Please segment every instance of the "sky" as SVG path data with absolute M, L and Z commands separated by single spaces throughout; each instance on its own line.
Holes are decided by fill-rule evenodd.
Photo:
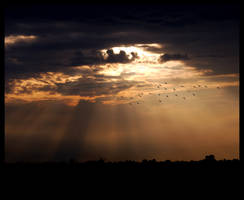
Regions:
M 214 154 L 217 159 L 228 159 L 239 158 L 239 61 L 240 5 L 211 5 L 191 4 L 143 5 L 64 5 L 18 5 L 10 5 L 5 8 L 5 41 L 5 145 L 6 161 L 12 162 L 21 161 L 41 162 L 46 161 L 66 161 L 73 159 L 80 161 L 97 160 L 102 158 L 108 161 L 155 159 L 159 161 L 170 160 L 200 160 L 209 154 Z

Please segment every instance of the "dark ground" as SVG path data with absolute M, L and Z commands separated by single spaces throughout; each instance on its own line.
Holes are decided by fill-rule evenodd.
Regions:
M 213 156 L 206 156 L 204 160 L 187 162 L 183 161 L 174 162 L 170 161 L 158 162 L 155 160 L 145 160 L 141 162 L 130 161 L 116 162 L 106 162 L 102 160 L 79 163 L 73 160 L 69 162 L 24 163 L 6 163 L 1 166 L 2 177 L 1 180 L 5 186 L 1 188 L 10 189 L 9 195 L 27 194 L 34 191 L 36 196 L 31 196 L 32 198 L 46 194 L 47 190 L 53 193 L 68 193 L 68 200 L 74 194 L 78 194 L 83 197 L 84 192 L 89 195 L 91 200 L 95 196 L 102 197 L 113 194 L 111 198 L 116 199 L 124 195 L 127 196 L 123 199 L 131 199 L 132 197 L 126 195 L 131 192 L 144 196 L 149 194 L 149 199 L 169 199 L 165 196 L 171 195 L 170 200 L 176 197 L 198 199 L 204 197 L 204 199 L 218 199 L 224 197 L 231 197 L 228 199 L 237 199 L 239 193 L 242 180 L 240 160 L 215 160 Z M 218 196 L 210 196 L 213 193 Z M 152 189 L 155 192 L 151 193 Z
M 212 176 L 210 175 L 219 176 L 237 176 L 240 171 L 241 167 L 241 163 L 239 159 L 227 160 L 215 160 L 214 156 L 210 155 L 205 157 L 205 159 L 198 161 L 170 161 L 170 160 L 159 162 L 154 159 L 152 160 L 144 160 L 140 162 L 132 161 L 111 162 L 107 162 L 103 160 L 82 162 L 82 163 L 72 160 L 68 162 L 56 162 L 30 163 L 26 162 L 10 163 L 5 163 L 2 168 L 6 175 L 13 176 L 13 175 L 20 176 L 28 175 L 35 176 L 41 176 L 45 175 L 50 174 L 57 176 L 61 173 L 63 175 L 79 177 L 80 176 L 84 177 L 89 175 L 96 176 L 110 175 L 114 176 L 127 176 L 130 174 L 134 176 L 158 176 L 156 177 L 164 176 L 164 177 L 172 175 L 173 176 L 180 175 L 178 176 L 183 176 L 187 174 L 191 175 L 198 174 L 198 176 Z

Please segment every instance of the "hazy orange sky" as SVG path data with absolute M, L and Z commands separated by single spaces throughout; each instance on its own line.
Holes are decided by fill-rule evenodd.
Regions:
M 126 14 L 138 17 L 136 25 L 134 19 L 127 19 L 125 13 L 115 14 L 107 7 L 108 11 L 100 23 L 96 22 L 98 15 L 84 14 L 57 18 L 64 7 L 58 7 L 54 19 L 41 13 L 42 7 L 33 7 L 37 14 L 17 12 L 15 7 L 6 9 L 5 38 L 5 117 L 6 161 L 49 161 L 74 159 L 82 161 L 104 158 L 109 161 L 154 159 L 161 160 L 199 160 L 208 154 L 214 154 L 217 159 L 231 159 L 239 157 L 239 68 L 238 17 L 234 16 L 235 5 L 229 18 L 222 15 L 226 8 L 220 6 L 219 13 L 212 13 L 209 18 L 204 18 L 189 8 L 178 6 L 179 18 L 174 18 L 174 7 L 147 8 L 141 7 L 135 15 L 131 6 Z M 166 24 L 150 22 L 151 18 L 164 21 L 170 20 Z M 114 18 L 116 22 L 106 23 L 105 16 Z M 199 19 L 196 24 L 187 18 L 194 16 Z M 148 22 L 145 18 L 147 12 L 151 13 Z M 140 22 L 151 29 L 142 29 Z M 97 6 L 81 9 L 97 9 Z M 69 13 L 76 8 L 68 7 Z M 167 11 L 163 16 L 158 11 Z M 204 13 L 204 8 L 196 7 Z M 100 35 L 93 31 L 99 29 Z M 186 23 L 183 27 L 180 19 Z M 208 26 L 208 32 L 202 31 Z M 82 23 L 77 19 L 85 19 Z M 223 30 L 223 25 L 229 28 Z M 214 6 L 209 9 L 214 11 Z M 21 19 L 15 18 L 22 15 Z M 142 22 L 140 16 L 144 16 Z

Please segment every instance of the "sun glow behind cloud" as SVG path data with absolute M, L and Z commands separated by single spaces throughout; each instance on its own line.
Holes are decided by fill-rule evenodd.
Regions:
M 134 103 L 139 100 L 138 94 L 144 92 L 146 96 L 150 93 L 155 94 L 161 93 L 166 95 L 173 94 L 173 88 L 177 88 L 177 91 L 188 92 L 193 90 L 193 85 L 201 84 L 208 85 L 208 89 L 215 89 L 219 86 L 221 87 L 236 86 L 239 84 L 237 80 L 230 82 L 220 81 L 213 81 L 209 75 L 207 74 L 213 72 L 210 69 L 200 70 L 192 66 L 188 66 L 182 61 L 170 61 L 162 63 L 159 62 L 159 58 L 164 53 L 159 53 L 147 50 L 147 48 L 152 47 L 158 49 L 162 49 L 162 45 L 153 43 L 155 44 L 136 44 L 133 46 L 125 46 L 113 47 L 111 48 L 116 55 L 123 51 L 128 55 L 130 60 L 132 57 L 132 53 L 136 53 L 138 57 L 130 63 L 115 63 L 103 64 L 96 66 L 90 66 L 86 65 L 73 67 L 71 69 L 76 70 L 76 73 L 69 75 L 59 72 L 49 72 L 40 74 L 39 78 L 34 78 L 14 80 L 11 83 L 13 90 L 10 94 L 6 94 L 5 101 L 10 102 L 14 100 L 19 99 L 26 101 L 51 100 L 57 100 L 65 102 L 68 106 L 76 106 L 80 100 L 87 100 L 93 102 L 102 99 L 101 102 L 105 104 L 123 104 Z M 104 83 L 111 84 L 113 89 L 117 88 L 116 84 L 123 81 L 138 83 L 133 86 L 123 90 L 113 95 L 109 94 L 101 94 L 89 96 L 79 94 L 65 95 L 58 92 L 57 85 L 62 84 L 73 84 L 74 86 L 84 79 L 97 81 L 96 86 L 99 90 L 99 81 L 96 76 L 101 76 L 103 85 Z M 12 36 L 6 41 L 14 41 L 24 39 L 33 39 L 36 37 L 24 37 L 11 38 Z M 230 75 L 223 75 L 221 76 L 226 77 L 238 78 L 236 74 Z M 105 55 L 106 53 L 106 48 L 100 51 Z M 93 71 L 97 66 L 99 69 L 95 74 Z M 206 88 L 197 88 L 202 90 L 206 90 Z M 179 86 L 184 83 L 184 87 Z M 84 74 L 84 72 L 89 72 L 88 74 Z

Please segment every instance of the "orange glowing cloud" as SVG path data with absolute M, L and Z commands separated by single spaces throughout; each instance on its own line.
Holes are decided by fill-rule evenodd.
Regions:
M 12 35 L 5 37 L 5 44 L 6 46 L 16 44 L 14 43 L 21 42 L 30 42 L 36 39 L 37 37 L 38 36 L 30 35 Z

